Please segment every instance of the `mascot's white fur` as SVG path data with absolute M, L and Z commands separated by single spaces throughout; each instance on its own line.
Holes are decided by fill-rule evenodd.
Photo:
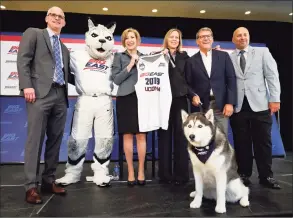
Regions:
M 88 141 L 92 136 L 92 130 L 94 125 L 95 148 L 94 151 L 94 161 L 91 165 L 94 175 L 92 178 L 93 182 L 102 187 L 109 186 L 112 178 L 109 174 L 109 166 L 113 143 L 114 126 L 113 117 L 113 108 L 112 99 L 113 83 L 111 80 L 111 68 L 113 60 L 112 50 L 114 46 L 114 40 L 113 33 L 116 27 L 115 22 L 108 27 L 98 24 L 96 27 L 90 19 L 88 21 L 88 31 L 85 35 L 86 46 L 84 50 L 78 50 L 71 53 L 71 69 L 75 75 L 76 90 L 79 95 L 76 103 L 71 132 L 68 143 L 68 159 L 65 171 L 65 176 L 55 181 L 63 185 L 68 185 L 80 181 L 80 179 L 87 149 Z

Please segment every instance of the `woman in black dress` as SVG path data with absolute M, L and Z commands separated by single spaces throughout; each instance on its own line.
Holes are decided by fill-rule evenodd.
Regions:
M 138 156 L 139 161 L 137 183 L 140 185 L 145 185 L 144 163 L 146 154 L 146 133 L 139 133 L 138 112 L 137 96 L 135 90 L 135 85 L 137 81 L 138 73 L 136 66 L 137 58 L 142 55 L 137 49 L 137 47 L 140 43 L 141 40 L 140 35 L 136 29 L 128 28 L 122 34 L 121 39 L 123 47 L 125 47 L 125 51 L 120 53 L 115 53 L 112 69 L 112 78 L 115 84 L 119 86 L 117 91 L 116 106 L 118 130 L 118 134 L 123 134 L 123 139 L 124 151 L 128 167 L 128 185 L 132 186 L 136 184 L 133 163 L 133 136 L 136 135 Z

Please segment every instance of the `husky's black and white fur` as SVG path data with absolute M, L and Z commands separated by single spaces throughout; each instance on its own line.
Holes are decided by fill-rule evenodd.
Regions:
M 245 207 L 249 206 L 249 189 L 242 182 L 237 172 L 237 167 L 234 150 L 230 144 L 225 134 L 220 127 L 215 124 L 213 110 L 211 109 L 205 113 L 196 113 L 188 114 L 186 111 L 182 110 L 183 131 L 188 141 L 188 150 L 192 164 L 195 181 L 195 191 L 190 193 L 190 197 L 194 197 L 194 200 L 190 204 L 190 208 L 200 208 L 202 203 L 203 196 L 208 199 L 212 199 L 216 200 L 216 204 L 215 211 L 218 213 L 226 213 L 226 201 L 231 202 L 239 202 L 241 206 Z

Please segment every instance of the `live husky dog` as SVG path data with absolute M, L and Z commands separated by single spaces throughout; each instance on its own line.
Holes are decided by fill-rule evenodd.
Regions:
M 226 201 L 231 202 L 239 202 L 241 206 L 245 207 L 249 206 L 249 189 L 242 182 L 237 172 L 237 167 L 234 150 L 230 144 L 225 134 L 219 126 L 215 123 L 213 110 L 211 109 L 204 113 L 195 113 L 189 114 L 183 110 L 181 111 L 184 134 L 188 141 L 188 150 L 192 164 L 195 181 L 195 191 L 190 193 L 190 197 L 194 197 L 194 200 L 190 204 L 190 208 L 200 208 L 203 196 L 208 199 L 212 199 L 216 200 L 216 204 L 215 211 L 218 213 L 226 213 Z

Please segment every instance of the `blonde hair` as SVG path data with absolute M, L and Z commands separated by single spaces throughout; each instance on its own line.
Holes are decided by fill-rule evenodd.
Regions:
M 136 29 L 131 28 L 127 28 L 129 29 L 124 30 L 121 36 L 121 42 L 124 48 L 125 46 L 126 48 L 125 41 L 127 38 L 128 33 L 130 32 L 134 33 L 137 40 L 137 44 L 138 46 L 141 42 L 141 37 L 139 33 Z
M 177 48 L 176 49 L 177 51 L 182 52 L 182 33 L 179 29 L 175 28 L 173 28 L 169 30 L 166 34 L 164 38 L 163 45 L 162 44 L 163 48 L 164 49 L 168 48 L 168 39 L 169 37 L 172 33 L 173 32 L 175 31 L 178 32 L 179 36 L 179 44 Z

